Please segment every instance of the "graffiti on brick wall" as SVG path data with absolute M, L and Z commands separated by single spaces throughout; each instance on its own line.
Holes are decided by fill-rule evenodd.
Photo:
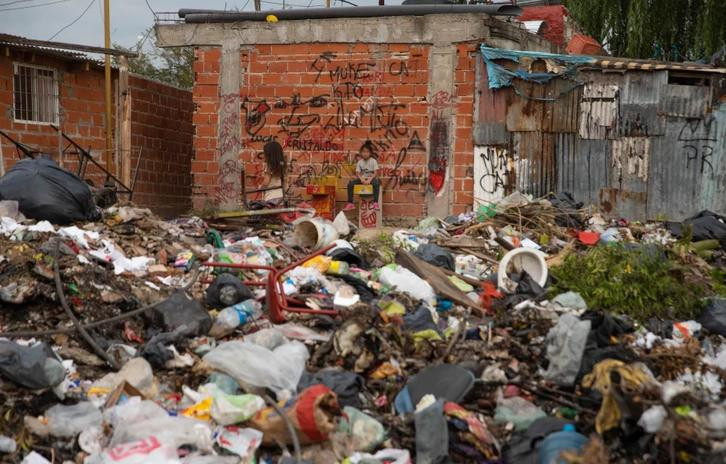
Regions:
M 431 136 L 430 140 L 431 146 L 428 165 L 429 175 L 429 186 L 432 191 L 437 194 L 441 192 L 445 184 L 450 155 L 449 133 L 450 125 L 448 120 L 443 117 L 441 113 L 435 112 L 432 117 L 431 126 Z
M 408 120 L 410 112 L 408 105 L 393 96 L 391 82 L 398 82 L 414 73 L 418 65 L 415 59 L 350 60 L 331 52 L 324 52 L 309 62 L 308 72 L 314 74 L 314 94 L 302 96 L 297 90 L 288 95 L 271 98 L 254 97 L 254 89 L 240 100 L 242 141 L 238 144 L 250 151 L 259 151 L 265 143 L 275 140 L 281 143 L 288 159 L 287 173 L 288 186 L 304 187 L 328 176 L 339 178 L 353 177 L 361 139 L 371 140 L 380 169 L 379 175 L 384 189 L 395 189 L 403 186 L 416 190 L 426 184 L 426 168 L 423 164 L 411 165 L 411 154 L 427 152 L 420 131 L 421 118 L 413 125 Z M 246 180 L 254 186 L 264 181 L 264 164 L 259 156 L 246 156 L 254 161 L 255 166 L 247 166 Z
M 240 138 L 238 105 L 240 100 L 239 94 L 224 94 L 221 99 L 218 144 L 220 152 L 220 168 L 215 197 L 218 204 L 236 203 L 238 199 L 241 167 L 238 156 L 242 145 Z

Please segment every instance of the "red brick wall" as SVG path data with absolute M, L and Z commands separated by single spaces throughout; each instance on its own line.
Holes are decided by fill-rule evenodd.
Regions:
M 288 162 L 287 181 L 292 198 L 307 198 L 305 187 L 327 175 L 337 178 L 338 209 L 345 200 L 345 187 L 353 172 L 360 147 L 368 139 L 377 147 L 383 187 L 383 218 L 420 217 L 426 215 L 426 191 L 428 183 L 428 156 L 430 117 L 451 108 L 455 113 L 450 130 L 454 150 L 449 161 L 452 165 L 447 187 L 451 189 L 451 210 L 457 214 L 471 209 L 473 201 L 473 147 L 472 130 L 477 52 L 477 43 L 458 45 L 454 95 L 442 91 L 429 99 L 429 46 L 398 44 L 329 44 L 259 45 L 240 53 L 241 86 L 240 91 L 241 112 L 240 159 L 244 162 L 248 191 L 262 183 L 264 167 L 261 150 L 267 140 L 277 140 L 283 145 Z M 219 153 L 217 142 L 220 96 L 219 83 L 221 49 L 208 47 L 198 49 L 195 62 L 196 81 L 194 89 L 195 158 L 192 164 L 194 207 L 201 208 L 213 204 L 219 179 Z
M 129 85 L 132 102 L 131 121 L 131 159 L 132 177 L 135 172 L 138 154 L 142 153 L 134 196 L 135 203 L 149 207 L 162 216 L 174 216 L 188 211 L 191 206 L 191 174 L 193 129 L 192 120 L 193 105 L 190 91 L 179 89 L 131 74 L 129 78 Z
M 305 198 L 305 187 L 325 176 L 337 177 L 339 204 L 345 201 L 345 187 L 352 175 L 360 147 L 368 139 L 376 146 L 383 187 L 384 217 L 420 216 L 424 214 L 426 179 L 426 146 L 428 135 L 428 50 L 425 46 L 349 44 L 295 44 L 291 45 L 262 45 L 241 53 L 242 83 L 240 90 L 241 104 L 241 158 L 245 165 L 248 190 L 262 183 L 264 165 L 260 153 L 266 141 L 277 140 L 283 145 L 288 162 L 288 182 L 292 197 Z M 212 197 L 218 178 L 218 158 L 216 142 L 219 93 L 218 86 L 220 53 L 218 49 L 198 50 L 196 67 L 197 75 L 194 97 L 197 107 L 194 118 L 197 129 L 195 140 L 194 182 L 198 189 L 197 206 Z
M 132 101 L 132 174 L 135 167 L 139 147 L 143 146 L 141 163 L 134 200 L 138 205 L 149 207 L 159 214 L 168 215 L 187 211 L 190 205 L 191 175 L 191 148 L 193 129 L 191 122 L 192 108 L 191 93 L 131 75 L 130 82 Z M 10 49 L 10 56 L 0 55 L 0 128 L 15 139 L 51 155 L 59 161 L 59 141 L 57 133 L 48 124 L 18 123 L 13 120 L 13 63 L 17 62 L 49 67 L 57 70 L 59 81 L 59 103 L 62 130 L 77 143 L 91 152 L 98 161 L 105 164 L 102 154 L 105 147 L 104 102 L 104 70 L 92 65 L 87 69 L 85 63 L 71 62 L 57 58 Z M 0 140 L 6 170 L 20 159 L 11 143 L 0 136 Z M 101 171 L 89 165 L 86 177 L 96 185 L 104 183 Z M 66 169 L 76 172 L 78 155 L 65 154 L 64 159 Z
M 47 124 L 14 122 L 13 111 L 13 62 L 55 68 L 59 79 L 59 95 L 60 117 L 62 130 L 77 143 L 93 153 L 100 162 L 105 147 L 104 130 L 104 100 L 103 96 L 104 80 L 103 72 L 93 68 L 87 71 L 82 63 L 69 62 L 55 58 L 18 51 L 11 51 L 10 56 L 0 55 L 0 129 L 7 133 L 16 140 L 50 155 L 59 162 L 59 134 Z M 13 145 L 5 137 L 0 136 L 5 170 L 9 169 L 23 154 L 18 155 Z M 65 154 L 64 159 L 65 167 L 75 172 L 77 168 L 77 155 Z M 87 176 L 96 183 L 102 182 L 102 178 L 98 177 L 99 171 L 89 167 Z M 68 144 L 63 140 L 63 148 Z
M 474 97 L 476 76 L 476 62 L 481 59 L 478 49 L 478 43 L 470 43 L 466 44 L 459 44 L 457 48 L 457 64 L 454 78 L 456 111 L 454 136 L 455 134 L 452 177 L 453 186 L 452 191 L 452 214 L 458 214 L 471 210 L 473 203 L 473 171 L 474 157 L 473 134 Z

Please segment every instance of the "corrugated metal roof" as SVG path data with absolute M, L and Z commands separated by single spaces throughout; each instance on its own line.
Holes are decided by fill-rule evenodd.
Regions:
M 0 33 L 0 46 L 6 46 L 36 52 L 41 52 L 45 54 L 75 61 L 90 62 L 96 64 L 103 64 L 103 54 L 106 53 L 113 55 L 119 56 L 123 55 L 132 57 L 137 55 L 136 53 L 113 49 L 107 49 L 100 47 L 72 44 L 60 42 L 42 41 L 8 34 Z
M 672 70 L 722 74 L 726 74 L 726 68 L 719 68 L 708 65 L 696 63 L 685 63 L 667 62 L 647 60 L 641 60 L 622 58 L 604 58 L 599 58 L 593 63 L 586 66 L 604 69 L 637 70 L 647 71 Z

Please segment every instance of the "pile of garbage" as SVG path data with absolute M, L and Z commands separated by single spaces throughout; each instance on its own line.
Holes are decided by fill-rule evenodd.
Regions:
M 186 217 L 166 222 L 131 204 L 119 204 L 70 225 L 43 219 L 43 211 L 26 219 L 22 202 L 3 196 L 0 178 L 0 412 L 0 461 L 33 464 L 53 462 L 134 464 L 213 463 L 376 463 L 509 462 L 514 463 L 723 462 L 726 455 L 726 301 L 725 218 L 708 212 L 678 224 L 605 220 L 564 194 L 538 200 L 518 193 L 471 213 L 449 218 L 425 218 L 413 229 L 356 230 L 341 213 L 334 222 L 307 215 L 263 222 Z

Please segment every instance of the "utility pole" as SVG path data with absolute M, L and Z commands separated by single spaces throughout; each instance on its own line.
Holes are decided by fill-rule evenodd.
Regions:
M 110 172 L 112 172 L 113 165 L 112 156 L 113 158 L 112 125 L 112 111 L 111 88 L 111 57 L 107 52 L 105 55 L 105 120 L 106 138 L 105 142 L 106 168 Z M 110 40 L 110 0 L 104 0 L 104 45 L 107 50 L 111 47 Z

